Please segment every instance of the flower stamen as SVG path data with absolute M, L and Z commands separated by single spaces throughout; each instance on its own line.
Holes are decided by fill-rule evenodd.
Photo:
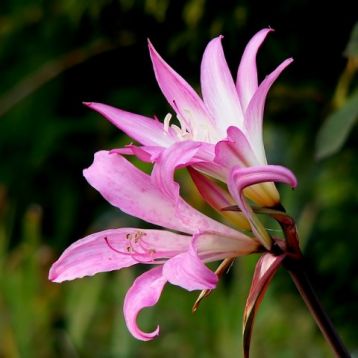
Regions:
M 164 130 L 167 134 L 168 133 L 170 125 L 170 122 L 172 118 L 172 114 L 170 113 L 169 113 L 165 116 L 164 121 Z

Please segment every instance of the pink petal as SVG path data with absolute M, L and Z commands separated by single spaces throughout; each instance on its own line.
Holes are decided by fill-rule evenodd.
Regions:
M 124 252 L 127 250 L 124 247 L 126 234 L 130 229 L 118 229 L 116 230 L 107 230 L 90 235 L 74 243 L 64 251 L 60 258 L 52 265 L 49 274 L 49 280 L 56 282 L 61 282 L 87 276 L 91 276 L 99 272 L 103 272 L 115 270 L 130 266 L 138 262 L 129 255 L 120 255 L 107 245 L 105 238 L 113 242 L 117 250 Z
M 203 102 L 198 95 L 186 81 L 167 64 L 154 48 L 150 41 L 148 41 L 149 50 L 156 78 L 160 88 L 163 94 L 169 103 L 184 122 L 187 128 L 189 128 L 194 137 L 199 140 L 204 140 L 208 137 L 206 131 L 213 132 L 213 120 L 205 107 Z
M 140 115 L 128 112 L 105 104 L 90 102 L 84 104 L 102 115 L 113 124 L 133 139 L 144 145 L 153 146 L 162 146 L 166 147 L 175 142 L 175 138 L 169 134 L 171 133 L 165 131 L 162 123 L 157 120 Z
M 120 228 L 107 230 L 90 235 L 74 243 L 64 251 L 60 258 L 52 265 L 49 275 L 50 280 L 56 282 L 60 282 L 93 275 L 100 272 L 105 272 L 116 270 L 136 264 L 139 262 L 145 263 L 160 259 L 172 257 L 186 250 L 191 240 L 191 236 L 181 235 L 165 231 L 155 230 L 146 230 L 131 228 Z
M 137 324 L 137 318 L 140 312 L 144 308 L 154 306 L 158 301 L 165 285 L 167 281 L 162 275 L 162 267 L 160 266 L 152 269 L 146 272 L 137 278 L 127 292 L 124 302 L 124 308 L 123 306 L 124 315 L 127 327 L 131 334 L 136 338 L 143 341 L 147 341 L 152 339 L 159 335 L 159 326 L 152 332 L 148 333 L 141 330 Z
M 192 168 L 188 168 L 190 174 L 198 190 L 205 201 L 212 207 L 216 210 L 220 211 L 224 208 L 235 204 L 232 198 L 229 193 L 220 186 L 214 182 L 214 181 L 203 175 L 199 172 Z
M 197 170 L 203 173 L 220 181 L 226 182 L 227 174 L 224 167 L 219 163 L 215 163 L 215 156 L 216 144 L 201 143 L 201 145 L 195 157 L 197 161 L 191 165 Z
M 206 216 L 193 208 L 181 199 L 176 202 L 164 195 L 160 189 L 152 181 L 149 175 L 144 173 L 134 166 L 122 156 L 104 151 L 100 151 L 95 154 L 95 158 L 93 163 L 88 169 L 84 170 L 84 175 L 88 182 L 96 189 L 97 189 L 106 200 L 126 213 L 137 217 L 148 222 L 171 229 L 191 234 L 198 230 L 204 229 L 234 235 L 236 231 Z
M 258 87 L 256 60 L 257 51 L 262 44 L 266 37 L 269 32 L 274 31 L 270 28 L 266 28 L 261 30 L 253 36 L 247 45 L 242 56 L 238 70 L 237 75 L 236 87 L 239 95 L 242 108 L 245 113 L 247 106 Z
M 211 262 L 230 257 L 236 257 L 246 255 L 256 252 L 261 244 L 255 238 L 238 231 L 235 236 L 231 236 L 209 231 L 203 231 L 195 234 L 196 243 L 195 243 L 199 257 L 204 262 Z
M 272 85 L 277 78 L 281 73 L 294 59 L 287 59 L 282 63 L 269 75 L 265 79 L 260 85 L 250 101 L 247 108 L 245 115 L 245 127 L 250 137 L 250 141 L 252 145 L 255 150 L 257 156 L 263 164 L 266 160 L 263 144 L 262 133 L 262 125 L 264 108 L 267 94 Z
M 236 166 L 241 167 L 247 167 L 256 166 L 261 164 L 253 150 L 253 148 L 245 134 L 241 130 L 236 127 L 229 127 L 228 132 L 228 136 L 225 140 L 218 142 L 215 148 L 215 162 L 220 164 L 222 167 L 226 177 L 224 182 L 230 174 L 232 168 Z M 245 196 L 247 197 L 259 205 L 267 206 L 271 206 L 275 204 L 275 200 L 279 197 L 277 191 L 272 183 L 266 183 L 259 186 L 255 185 L 245 190 Z M 266 164 L 266 160 L 262 164 Z
M 195 245 L 196 237 L 194 236 L 193 240 L 187 252 L 178 255 L 168 260 L 163 267 L 163 276 L 172 284 L 180 286 L 189 291 L 196 290 L 211 289 L 215 288 L 218 281 L 217 275 L 205 266 L 205 265 L 198 256 Z
M 174 173 L 176 169 L 193 164 L 199 160 L 194 158 L 202 144 L 198 142 L 188 141 L 179 142 L 164 150 L 154 166 L 152 173 L 152 179 L 156 186 L 158 186 L 165 195 L 175 201 L 179 200 L 179 184 L 174 181 Z
M 156 161 L 165 148 L 157 146 L 143 146 L 139 147 L 135 145 L 131 144 L 129 145 L 128 145 L 124 148 L 113 149 L 109 152 L 124 155 L 134 155 L 139 159 L 144 162 L 147 162 L 152 163 Z
M 221 43 L 222 36 L 215 38 L 208 44 L 204 53 L 201 65 L 201 85 L 204 102 L 215 119 L 216 125 L 221 131 L 221 137 L 225 136 L 227 128 L 232 125 L 241 127 L 243 124 L 243 115 L 239 99 L 232 76 L 227 65 L 224 55 Z
M 188 170 L 198 190 L 203 198 L 210 206 L 216 210 L 227 219 L 229 219 L 232 223 L 236 224 L 241 228 L 246 230 L 250 228 L 248 222 L 242 213 L 238 212 L 224 211 L 222 209 L 230 206 L 235 204 L 234 200 L 228 192 L 209 178 L 203 175 L 193 168 L 189 167 Z
M 226 182 L 228 176 L 227 172 L 227 168 L 223 167 L 221 164 L 215 163 L 213 159 L 212 161 L 204 161 L 197 163 L 196 163 L 192 166 L 197 170 L 203 173 L 220 181 L 225 182 Z
M 239 128 L 232 126 L 228 128 L 227 135 L 227 139 L 218 142 L 215 148 L 215 162 L 220 164 L 229 170 L 235 166 L 239 165 L 243 167 L 257 165 L 258 161 L 248 140 L 246 136 Z
M 274 182 L 281 182 L 286 184 L 294 188 L 297 186 L 297 180 L 293 173 L 288 169 L 282 166 L 276 165 L 264 165 L 266 166 L 261 166 L 241 168 L 239 167 L 233 168 L 232 175 L 235 181 L 236 179 L 237 190 L 241 191 L 244 188 L 251 185 L 260 183 L 273 181 Z
M 296 188 L 297 181 L 293 173 L 285 167 L 272 165 L 267 165 L 265 166 L 261 166 L 245 168 L 234 167 L 231 173 L 228 184 L 228 188 L 231 194 L 237 202 L 240 208 L 249 221 L 255 235 L 268 250 L 271 244 L 271 240 L 260 220 L 258 220 L 252 211 L 251 207 L 247 203 L 243 191 L 247 187 L 256 184 L 267 182 L 282 182 Z
M 248 298 L 247 299 L 244 314 L 243 336 L 244 352 L 244 357 L 249 357 L 249 352 L 254 319 L 257 311 L 262 301 L 271 280 L 277 271 L 286 255 L 274 256 L 269 253 L 265 253 L 260 258 L 256 265 L 254 274 Z

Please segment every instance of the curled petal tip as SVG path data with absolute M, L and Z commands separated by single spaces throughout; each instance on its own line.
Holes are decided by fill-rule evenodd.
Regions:
M 138 340 L 147 341 L 152 340 L 158 337 L 159 335 L 160 329 L 158 325 L 157 327 L 154 331 L 149 333 L 143 332 L 142 331 L 138 332 L 137 333 L 135 336 Z M 133 332 L 132 333 L 133 335 Z
M 82 102 L 82 104 L 88 107 L 91 107 L 92 106 L 92 102 L 84 102 L 86 101 Z
M 125 298 L 123 307 L 125 320 L 129 331 L 136 338 L 143 341 L 151 340 L 159 335 L 159 325 L 153 332 L 144 332 L 137 326 L 137 317 L 143 308 L 154 306 L 158 301 L 166 281 L 162 276 L 162 267 L 155 267 L 138 277 L 128 291 Z
M 290 170 L 284 167 L 281 167 L 281 169 L 282 177 L 283 180 L 277 180 L 280 181 L 285 182 L 293 189 L 297 187 L 298 183 L 297 179 L 294 173 Z M 280 168 L 280 166 L 277 166 L 277 168 Z M 283 179 L 286 177 L 286 180 Z

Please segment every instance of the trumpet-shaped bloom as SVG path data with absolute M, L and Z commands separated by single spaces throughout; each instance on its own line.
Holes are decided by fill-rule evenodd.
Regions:
M 96 154 L 93 164 L 84 171 L 85 178 L 109 202 L 123 211 L 153 224 L 161 226 L 173 231 L 129 228 L 110 229 L 87 236 L 71 245 L 52 266 L 48 277 L 55 282 L 61 282 L 108 271 L 117 270 L 140 263 L 145 264 L 158 265 L 137 278 L 127 293 L 124 304 L 124 315 L 129 330 L 137 339 L 148 340 L 159 334 L 159 328 L 149 333 L 142 331 L 137 325 L 136 320 L 139 313 L 143 308 L 155 305 L 159 298 L 164 287 L 167 282 L 180 286 L 189 291 L 215 288 L 218 280 L 217 275 L 208 268 L 204 263 L 247 254 L 257 251 L 260 245 L 257 240 L 218 222 L 197 211 L 180 197 L 171 197 L 163 193 L 152 178 L 135 167 L 119 154 L 102 151 Z
M 232 167 L 262 166 L 267 164 L 262 135 L 262 127 L 263 113 L 267 94 L 271 86 L 279 75 L 293 60 L 289 58 L 283 62 L 259 84 L 257 79 L 256 56 L 258 50 L 271 29 L 267 28 L 258 32 L 250 41 L 246 47 L 239 66 L 235 83 L 226 62 L 221 43 L 223 37 L 219 36 L 210 41 L 205 50 L 201 65 L 201 81 L 202 99 L 188 83 L 168 65 L 149 42 L 149 50 L 156 78 L 160 88 L 181 125 L 170 124 L 171 114 L 166 115 L 163 124 L 157 120 L 98 103 L 86 103 L 89 107 L 97 111 L 141 145 L 131 145 L 117 150 L 117 153 L 137 155 L 141 160 L 152 162 L 158 167 L 165 163 L 165 169 L 157 167 L 155 178 L 162 180 L 178 167 L 191 166 L 201 172 L 227 183 L 229 183 Z M 279 203 L 279 195 L 272 181 L 245 188 L 245 196 L 262 206 L 274 206 Z M 168 192 L 172 193 L 171 187 Z

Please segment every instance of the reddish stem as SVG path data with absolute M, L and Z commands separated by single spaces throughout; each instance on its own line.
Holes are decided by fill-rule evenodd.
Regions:
M 319 300 L 313 289 L 305 270 L 303 256 L 300 250 L 299 245 L 298 236 L 294 220 L 285 213 L 272 215 L 280 224 L 283 230 L 286 240 L 287 247 L 286 249 L 288 254 L 284 260 L 283 265 L 289 272 L 294 283 L 320 330 L 337 357 L 342 358 L 349 358 L 350 355 L 347 349 L 344 345 L 331 321 L 321 305 Z

